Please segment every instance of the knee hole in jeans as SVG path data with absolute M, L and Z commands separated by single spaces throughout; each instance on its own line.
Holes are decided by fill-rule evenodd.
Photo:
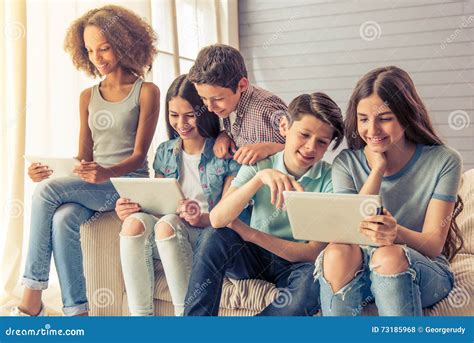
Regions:
M 371 268 L 380 274 L 385 275 L 393 275 L 402 273 L 408 270 L 409 266 L 406 254 L 402 246 L 398 245 L 387 246 L 381 247 L 375 250 L 372 256 L 371 263 Z
M 163 240 L 172 237 L 175 233 L 174 229 L 172 226 L 165 222 L 160 222 L 155 225 L 155 239 L 158 240 Z
M 331 285 L 335 293 L 337 291 L 349 283 L 355 277 L 357 272 L 362 268 L 362 253 L 359 247 L 360 246 L 344 244 L 329 244 L 327 248 L 324 250 L 323 265 L 323 273 L 324 277 Z
M 122 226 L 121 234 L 125 236 L 138 236 L 144 233 L 145 232 L 145 228 L 143 222 L 138 219 L 134 218 L 129 218 L 124 221 L 124 222 Z

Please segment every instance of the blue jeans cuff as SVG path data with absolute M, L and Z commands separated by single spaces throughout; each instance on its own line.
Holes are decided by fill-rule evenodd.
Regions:
M 77 315 L 85 313 L 89 311 L 89 307 L 88 303 L 83 303 L 85 304 L 76 305 L 68 307 L 63 307 L 63 313 L 67 316 L 77 316 Z
M 21 284 L 30 289 L 35 290 L 44 290 L 48 288 L 48 282 L 50 281 L 39 281 L 31 279 L 29 279 L 25 277 L 23 277 L 21 281 Z

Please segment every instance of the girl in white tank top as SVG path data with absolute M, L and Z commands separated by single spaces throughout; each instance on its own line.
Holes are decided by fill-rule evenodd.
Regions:
M 25 286 L 24 295 L 19 306 L 12 309 L 12 315 L 29 316 L 44 315 L 44 307 L 41 301 L 41 293 L 48 285 L 50 262 L 53 250 L 60 283 L 65 315 L 87 315 L 89 309 L 86 293 L 79 233 L 81 224 L 90 219 L 95 221 L 98 213 L 113 210 L 118 196 L 110 181 L 110 177 L 129 176 L 148 176 L 146 156 L 155 131 L 159 110 L 159 88 L 151 82 L 142 82 L 157 52 L 155 46 L 156 36 L 152 28 L 137 15 L 122 7 L 110 5 L 89 11 L 72 23 L 67 32 L 65 40 L 65 50 L 70 53 L 75 66 L 90 76 L 103 78 L 99 84 L 82 92 L 80 96 L 80 138 L 77 159 L 81 162 L 74 170 L 78 177 L 48 178 L 53 174 L 46 166 L 35 163 L 29 167 L 28 173 L 32 180 L 39 183 L 33 196 L 30 241 L 25 270 L 22 281 Z

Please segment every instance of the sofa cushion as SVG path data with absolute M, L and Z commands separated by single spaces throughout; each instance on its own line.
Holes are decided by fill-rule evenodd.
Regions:
M 244 309 L 257 312 L 261 311 L 264 308 L 277 296 L 278 291 L 274 285 L 266 281 L 254 279 L 248 280 L 234 280 L 225 278 L 223 285 L 220 307 L 226 309 Z M 171 301 L 171 298 L 161 263 L 159 260 L 155 260 L 155 274 L 156 278 L 155 283 L 155 299 L 166 301 Z
M 427 309 L 426 314 L 433 316 L 459 316 L 474 315 L 474 299 L 470 299 L 474 292 L 474 256 L 470 254 L 463 254 L 459 253 L 451 263 L 451 267 L 455 277 L 455 283 L 454 287 L 446 298 L 436 304 L 431 308 Z

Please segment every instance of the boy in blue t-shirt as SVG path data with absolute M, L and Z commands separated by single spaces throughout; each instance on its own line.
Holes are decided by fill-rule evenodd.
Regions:
M 319 192 L 332 192 L 331 165 L 320 160 L 334 139 L 334 150 L 340 144 L 343 134 L 343 121 L 340 109 L 328 96 L 322 93 L 300 95 L 292 101 L 289 107 L 289 118 L 283 118 L 280 124 L 280 131 L 286 139 L 284 150 L 263 160 L 252 166 L 242 166 L 226 195 L 210 213 L 211 224 L 218 229 L 210 231 L 202 241 L 196 253 L 185 304 L 185 315 L 218 315 L 223 280 L 226 275 L 234 279 L 262 279 L 276 284 L 280 292 L 279 297 L 264 309 L 259 315 L 313 315 L 320 308 L 319 293 L 319 284 L 313 280 L 314 261 L 326 244 L 318 242 L 298 242 L 293 239 L 286 211 L 282 210 L 283 204 L 283 191 L 288 190 Z M 237 217 L 251 199 L 255 202 L 250 227 L 238 220 Z

